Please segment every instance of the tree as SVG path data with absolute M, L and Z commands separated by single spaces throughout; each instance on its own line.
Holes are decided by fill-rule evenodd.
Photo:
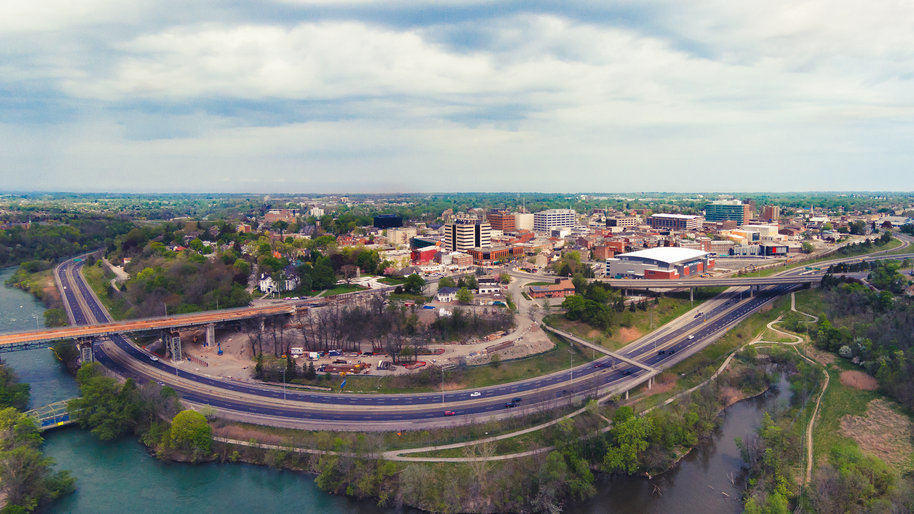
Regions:
M 603 458 L 603 470 L 609 473 L 615 473 L 634 474 L 641 466 L 640 454 L 648 447 L 648 437 L 652 428 L 650 419 L 633 415 L 632 407 L 622 407 L 617 410 L 613 417 L 613 427 L 610 434 L 612 441 Z
M 44 456 L 39 449 L 42 439 L 32 419 L 12 407 L 0 410 L 0 492 L 5 498 L 4 512 L 26 512 L 38 509 L 57 498 L 72 491 L 74 480 L 67 471 L 53 472 L 53 460 Z
M 438 288 L 449 287 L 456 287 L 456 283 L 451 276 L 444 276 L 439 279 L 438 284 Z
M 406 281 L 403 285 L 405 291 L 410 294 L 421 295 L 423 289 L 425 285 L 425 281 L 417 274 L 412 274 L 407 277 Z
M 121 386 L 115 379 L 102 375 L 100 366 L 96 363 L 86 363 L 77 371 L 77 381 L 80 387 L 81 396 L 69 402 L 68 407 L 70 414 L 82 428 L 88 428 L 95 435 L 103 440 L 112 440 L 126 433 L 137 429 L 141 422 L 150 416 L 147 407 L 140 398 L 136 384 L 132 379 L 127 379 Z
M 201 457 L 210 454 L 212 445 L 212 429 L 203 415 L 193 410 L 184 410 L 175 415 L 168 431 L 165 436 L 166 447 L 188 453 L 195 462 Z
M 804 241 L 801 246 L 801 251 L 804 253 L 808 254 L 813 252 L 814 250 L 814 246 L 808 241 Z
M 14 407 L 20 410 L 25 410 L 28 406 L 30 394 L 30 387 L 28 383 L 19 383 L 17 377 L 6 365 L 0 364 L 0 408 Z
M 456 298 L 459 303 L 464 304 L 469 304 L 473 301 L 473 296 L 467 287 L 461 287 L 456 294 Z

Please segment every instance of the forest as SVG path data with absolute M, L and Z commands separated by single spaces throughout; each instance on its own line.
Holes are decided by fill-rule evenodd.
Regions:
M 102 218 L 80 217 L 66 220 L 31 223 L 29 227 L 18 225 L 0 229 L 0 267 L 17 264 L 24 261 L 34 261 L 43 262 L 47 268 L 62 259 L 109 245 L 116 237 L 129 231 L 135 225 L 131 222 L 118 218 Z
M 911 336 L 914 331 L 914 300 L 907 296 L 892 294 L 896 280 L 889 274 L 888 279 L 880 278 L 890 290 L 875 291 L 856 281 L 830 278 L 822 283 L 827 314 L 809 331 L 816 345 L 858 364 L 876 378 L 884 391 L 909 409 L 914 409 L 914 383 L 910 379 L 914 369 L 914 340 Z M 885 264 L 890 271 L 894 268 L 891 264 Z

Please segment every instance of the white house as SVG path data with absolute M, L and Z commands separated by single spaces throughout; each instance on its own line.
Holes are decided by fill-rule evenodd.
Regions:
M 266 294 L 274 293 L 278 291 L 277 285 L 273 278 L 268 274 L 262 273 L 259 280 L 259 287 L 260 291 Z

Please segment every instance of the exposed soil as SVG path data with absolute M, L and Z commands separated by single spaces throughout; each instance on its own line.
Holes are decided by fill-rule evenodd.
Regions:
M 828 352 L 822 351 L 808 344 L 804 349 L 814 360 L 826 366 L 833 362 L 838 358 L 835 354 Z
M 643 334 L 638 328 L 634 327 L 620 327 L 618 333 L 618 339 L 623 343 L 628 343 L 637 339 L 641 337 Z
M 863 372 L 855 370 L 845 370 L 840 375 L 840 382 L 846 386 L 861 390 L 872 391 L 878 389 L 878 383 L 875 378 Z
M 877 399 L 870 402 L 867 406 L 867 410 L 864 416 L 845 415 L 840 421 L 840 433 L 856 441 L 864 451 L 877 457 L 897 468 L 909 468 L 911 463 L 911 456 L 914 451 L 911 440 L 914 433 L 911 421 L 905 416 L 894 411 L 886 401 Z

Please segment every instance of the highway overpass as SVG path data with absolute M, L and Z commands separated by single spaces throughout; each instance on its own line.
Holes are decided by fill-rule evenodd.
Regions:
M 96 324 L 71 326 L 0 335 L 0 352 L 25 349 L 36 344 L 65 339 L 75 339 L 107 336 L 120 333 L 131 333 L 182 328 L 237 321 L 254 318 L 282 315 L 292 315 L 307 308 L 289 302 L 280 304 L 202 312 L 180 315 L 128 320 Z

